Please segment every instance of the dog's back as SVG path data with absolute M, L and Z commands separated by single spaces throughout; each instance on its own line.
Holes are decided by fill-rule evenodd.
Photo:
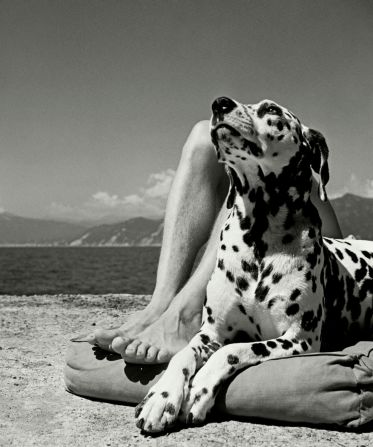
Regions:
M 324 237 L 324 267 L 322 276 L 325 307 L 327 314 L 322 336 L 322 350 L 337 350 L 355 343 L 360 340 L 372 340 L 373 334 L 373 241 L 351 239 L 347 240 L 328 238 Z

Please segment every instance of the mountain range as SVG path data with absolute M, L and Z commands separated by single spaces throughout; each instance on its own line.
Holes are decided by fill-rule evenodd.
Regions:
M 0 245 L 36 245 L 53 244 L 57 245 L 64 244 L 68 244 L 76 235 L 85 231 L 87 227 L 83 225 L 79 224 L 50 220 L 22 217 L 5 212 L 0 214 Z
M 157 246 L 161 245 L 163 230 L 163 220 L 157 220 L 149 219 L 142 217 L 133 218 L 123 222 L 112 224 L 104 224 L 92 227 L 83 232 L 76 238 L 70 241 L 69 245 L 74 246 L 119 246 Z
M 342 232 L 344 236 L 352 234 L 358 239 L 362 239 L 373 240 L 373 198 L 366 198 L 351 194 L 345 194 L 344 196 L 331 200 L 334 209 L 341 227 Z
M 112 224 L 87 225 L 17 216 L 9 213 L 0 213 L 0 245 L 45 245 L 68 246 L 159 246 L 162 240 L 163 228 L 163 221 L 139 217 Z M 331 201 L 339 221 L 344 236 L 354 234 L 357 238 L 373 240 L 373 199 L 360 197 L 352 194 L 347 194 Z

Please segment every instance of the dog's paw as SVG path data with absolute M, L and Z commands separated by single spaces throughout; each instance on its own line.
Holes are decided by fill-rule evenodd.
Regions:
M 215 398 L 213 390 L 206 386 L 199 386 L 195 383 L 189 391 L 189 394 L 185 400 L 184 400 L 180 414 L 183 421 L 188 424 L 196 424 L 194 425 L 202 424 L 205 420 L 212 407 L 213 407 L 215 402 Z
M 174 391 L 153 387 L 140 404 L 138 404 L 135 410 L 136 426 L 145 432 L 155 433 L 163 431 L 174 424 L 179 413 L 183 397 L 183 394 Z

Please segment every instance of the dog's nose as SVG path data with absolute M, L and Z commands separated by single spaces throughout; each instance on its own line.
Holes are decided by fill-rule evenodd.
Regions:
M 227 97 L 219 97 L 214 101 L 212 105 L 212 109 L 213 113 L 220 114 L 225 114 L 230 112 L 237 106 L 235 102 L 229 98 Z

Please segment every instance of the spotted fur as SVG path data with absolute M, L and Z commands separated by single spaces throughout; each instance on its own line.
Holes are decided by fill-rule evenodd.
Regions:
M 304 126 L 291 112 L 272 101 L 266 100 L 254 105 L 244 105 L 227 98 L 218 98 L 213 104 L 211 134 L 219 162 L 224 163 L 231 182 L 227 203 L 229 214 L 221 232 L 216 267 L 208 284 L 201 329 L 185 348 L 173 357 L 167 370 L 136 410 L 137 425 L 145 431 L 154 432 L 162 431 L 179 418 L 189 423 L 201 423 L 213 405 L 221 383 L 241 369 L 275 358 L 296 355 L 323 350 L 337 350 L 360 339 L 371 339 L 373 324 L 373 242 L 367 241 L 334 239 L 322 237 L 322 223 L 310 196 L 314 172 L 319 177 L 319 196 L 326 201 L 325 186 L 329 179 L 328 164 L 328 149 L 324 138 L 320 133 Z

